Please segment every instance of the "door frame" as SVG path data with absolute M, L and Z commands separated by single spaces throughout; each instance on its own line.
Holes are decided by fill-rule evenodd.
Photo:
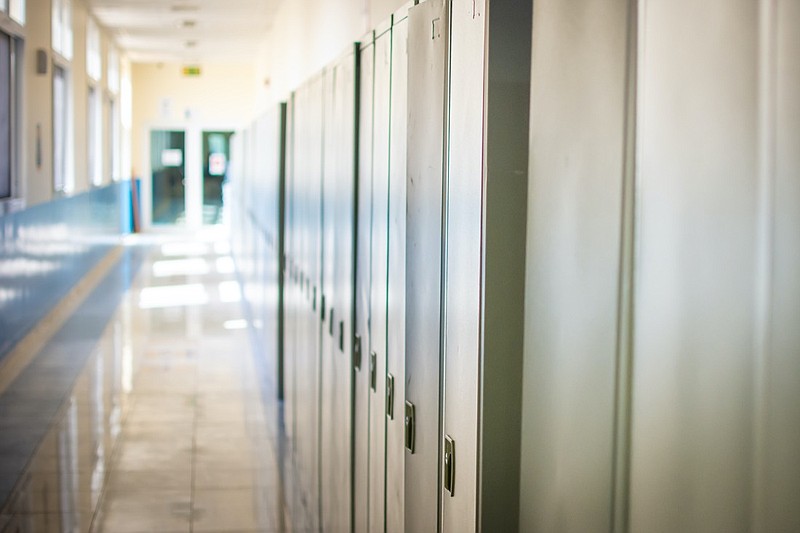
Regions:
M 143 231 L 158 232 L 178 232 L 188 230 L 198 230 L 203 227 L 202 220 L 203 186 L 202 137 L 203 131 L 229 131 L 236 132 L 240 129 L 238 124 L 221 121 L 197 122 L 188 122 L 181 120 L 159 120 L 144 124 L 141 133 L 142 143 L 141 164 L 142 172 L 141 177 L 140 200 L 141 226 Z M 152 131 L 180 131 L 184 133 L 185 196 L 186 214 L 186 226 L 162 225 L 152 225 L 152 170 L 150 162 L 150 137 Z

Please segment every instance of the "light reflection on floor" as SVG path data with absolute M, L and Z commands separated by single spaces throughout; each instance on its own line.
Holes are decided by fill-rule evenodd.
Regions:
M 55 531 L 129 533 L 195 531 L 292 531 L 291 521 L 285 514 L 285 501 L 276 445 L 277 402 L 264 402 L 257 369 L 254 364 L 238 286 L 232 272 L 229 247 L 223 242 L 173 241 L 156 246 L 99 341 L 73 389 L 0 516 L 0 531 L 43 532 Z

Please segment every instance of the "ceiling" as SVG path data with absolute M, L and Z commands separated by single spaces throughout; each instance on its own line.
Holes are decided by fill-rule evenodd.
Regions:
M 222 60 L 231 61 L 251 61 L 258 46 L 263 40 L 280 0 L 88 0 L 89 7 L 100 23 L 111 32 L 118 45 L 136 62 L 192 62 Z

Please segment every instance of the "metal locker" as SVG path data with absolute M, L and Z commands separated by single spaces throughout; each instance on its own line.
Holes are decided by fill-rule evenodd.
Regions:
M 368 532 L 369 479 L 369 435 L 370 355 L 369 350 L 370 342 L 369 321 L 370 303 L 371 253 L 370 249 L 372 165 L 372 120 L 374 57 L 373 34 L 361 40 L 360 54 L 358 126 L 358 168 L 356 218 L 355 331 L 353 353 L 354 376 L 353 447 L 353 467 L 354 475 L 353 485 L 354 532 Z
M 350 459 L 351 455 L 351 382 L 352 376 L 349 335 L 344 334 L 351 329 L 353 282 L 352 232 L 355 148 L 355 52 L 351 50 L 327 69 L 328 88 L 326 92 L 325 127 L 325 189 L 323 195 L 324 240 L 323 257 L 326 275 L 322 285 L 330 305 L 323 330 L 322 427 L 321 441 L 322 469 L 321 473 L 322 523 L 324 531 L 349 531 L 351 527 Z
M 342 492 L 340 516 L 343 531 L 352 531 L 352 461 L 353 369 L 352 365 L 354 318 L 355 262 L 355 200 L 357 180 L 356 172 L 357 154 L 356 146 L 357 142 L 356 110 L 358 106 L 358 45 L 354 45 L 339 66 L 337 81 L 337 120 L 341 125 L 338 153 L 338 166 L 339 178 L 336 191 L 337 227 L 335 246 L 336 262 L 335 278 L 337 285 L 337 307 L 340 311 L 336 336 L 336 358 L 338 362 L 341 409 L 346 415 L 346 433 L 339 434 L 341 439 L 338 474 L 340 488 L 342 479 L 346 479 L 347 490 Z
M 458 447 L 457 470 L 448 475 L 448 468 L 453 469 L 453 463 L 445 464 L 449 456 L 442 449 L 441 519 L 443 532 L 463 532 L 476 530 L 478 399 L 481 327 L 481 248 L 482 224 L 484 71 L 485 51 L 484 47 L 485 1 L 464 1 L 451 2 L 449 106 L 448 112 L 445 195 L 445 224 L 446 258 L 444 262 L 443 321 L 442 325 L 444 370 L 443 413 L 443 439 L 449 438 Z M 445 480 L 457 476 L 457 490 L 448 492 Z
M 615 438 L 614 430 L 617 392 L 616 366 L 619 358 L 621 238 L 626 149 L 626 46 L 629 22 L 634 19 L 627 0 L 577 4 L 546 0 L 533 3 L 530 171 L 528 205 L 525 344 L 520 515 L 520 531 L 607 532 L 612 530 Z
M 387 373 L 394 377 L 394 387 L 392 415 L 387 421 L 386 450 L 386 529 L 388 533 L 400 533 L 404 531 L 405 451 L 404 439 L 405 365 L 405 311 L 406 189 L 407 79 L 407 16 L 409 4 L 393 15 L 391 70 L 391 97 L 389 163 L 389 205 L 387 297 Z
M 324 78 L 320 73 L 304 85 L 302 144 L 305 149 L 297 154 L 302 158 L 302 173 L 300 177 L 301 210 L 299 269 L 298 276 L 298 299 L 303 310 L 302 323 L 300 333 L 301 346 L 297 354 L 298 370 L 297 393 L 297 436 L 296 440 L 298 473 L 302 492 L 301 509 L 309 521 L 308 527 L 317 529 L 319 517 L 319 431 L 321 328 L 319 317 L 312 311 L 304 291 L 308 279 L 312 285 L 321 285 L 320 256 L 321 252 L 320 223 L 322 148 L 323 92 Z
M 335 63 L 325 68 L 325 82 L 323 94 L 323 119 L 320 126 L 323 131 L 322 192 L 320 200 L 321 216 L 320 232 L 322 239 L 322 276 L 320 290 L 325 299 L 325 313 L 319 315 L 322 330 L 320 364 L 320 493 L 321 529 L 325 531 L 343 531 L 339 512 L 345 512 L 349 502 L 341 496 L 347 493 L 346 478 L 339 477 L 340 454 L 345 457 L 349 454 L 349 449 L 343 450 L 342 433 L 347 430 L 349 436 L 349 410 L 343 404 L 350 398 L 340 398 L 343 391 L 339 388 L 347 383 L 341 375 L 341 358 L 336 357 L 333 329 L 339 314 L 336 304 L 337 286 L 335 282 L 335 270 L 337 261 L 335 241 L 338 230 L 336 216 L 336 194 L 337 182 L 340 178 L 337 167 L 337 140 L 340 124 L 336 123 L 337 87 L 338 69 Z M 349 528 L 349 519 L 345 525 Z
M 446 208 L 447 238 L 444 339 L 445 381 L 443 476 L 443 531 L 519 531 L 519 484 L 524 318 L 525 230 L 527 203 L 532 5 L 511 0 L 494 0 L 489 10 L 486 3 L 460 2 L 452 6 L 450 122 Z M 470 61 L 483 56 L 482 68 Z
M 644 1 L 639 19 L 637 141 L 637 274 L 634 289 L 634 350 L 630 510 L 630 529 L 653 531 L 789 531 L 798 527 L 798 358 L 793 317 L 797 317 L 796 260 L 791 259 L 796 246 L 797 174 L 796 144 L 789 150 L 785 142 L 797 139 L 797 2 L 750 2 L 695 4 L 681 0 L 668 5 Z M 714 21 L 713 33 L 702 21 Z M 783 511 L 774 506 L 785 503 L 791 507 Z
M 405 395 L 415 419 L 408 424 L 408 432 L 414 436 L 405 457 L 405 527 L 407 531 L 438 531 L 438 508 L 440 409 L 440 314 L 441 310 L 442 202 L 444 127 L 444 108 L 449 25 L 447 1 L 429 0 L 410 8 L 408 18 L 408 93 L 406 263 L 406 354 Z
M 370 423 L 369 434 L 370 443 L 369 462 L 369 532 L 383 532 L 385 527 L 386 453 L 386 346 L 387 338 L 386 305 L 387 286 L 389 163 L 389 137 L 391 65 L 391 21 L 375 29 L 374 58 L 372 152 L 371 237 L 370 325 L 370 355 L 374 360 L 372 371 L 374 375 L 369 398 Z

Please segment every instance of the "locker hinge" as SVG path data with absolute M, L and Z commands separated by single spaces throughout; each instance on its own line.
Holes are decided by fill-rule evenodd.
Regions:
M 444 469 L 443 476 L 444 488 L 449 492 L 451 497 L 454 497 L 455 472 L 455 444 L 453 440 L 450 436 L 446 435 L 444 443 L 444 455 L 443 459 Z
M 386 413 L 389 419 L 393 421 L 393 411 L 394 389 L 394 378 L 392 374 L 387 374 L 386 379 Z
M 405 448 L 412 454 L 414 454 L 415 448 L 415 405 L 407 400 L 405 403 L 405 415 L 404 419 L 405 433 Z

